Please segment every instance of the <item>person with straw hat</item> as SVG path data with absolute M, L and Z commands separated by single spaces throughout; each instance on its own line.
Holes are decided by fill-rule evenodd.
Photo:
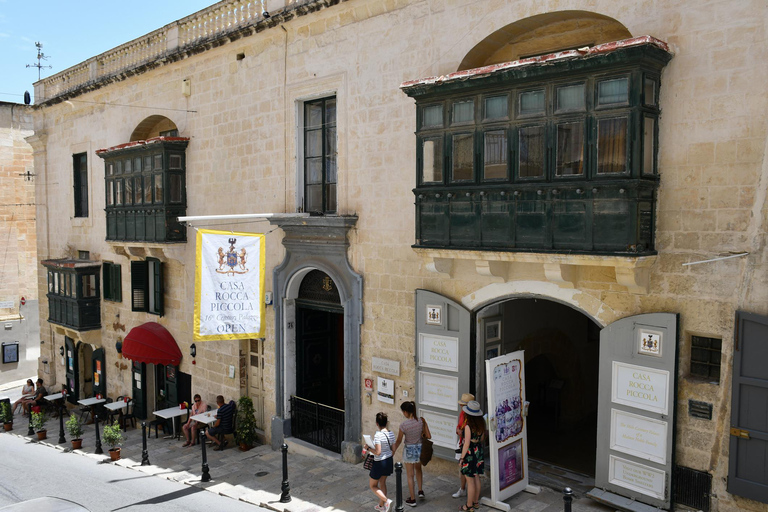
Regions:
M 466 477 L 467 485 L 467 503 L 460 508 L 461 511 L 474 511 L 479 505 L 479 499 L 481 486 L 480 477 L 484 472 L 484 457 L 483 436 L 485 432 L 485 423 L 480 405 L 477 401 L 471 400 L 462 409 L 466 416 L 466 424 L 464 428 L 463 443 L 459 465 L 461 473 Z
M 463 433 L 466 422 L 466 416 L 463 409 L 460 412 L 456 429 L 456 433 L 459 437 L 456 452 L 456 459 L 459 459 L 461 450 L 463 443 Z M 452 494 L 452 498 L 459 498 L 467 495 L 466 486 L 466 477 L 460 473 L 460 487 L 456 492 Z M 463 408 L 470 401 L 475 400 L 475 396 L 470 393 L 463 393 L 458 403 Z

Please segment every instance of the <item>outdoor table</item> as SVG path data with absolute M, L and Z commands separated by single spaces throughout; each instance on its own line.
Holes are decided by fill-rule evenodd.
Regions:
M 184 415 L 188 413 L 188 409 L 182 409 L 178 406 L 172 407 L 158 411 L 154 411 L 154 415 L 164 419 L 171 419 L 173 426 L 173 438 L 177 437 L 176 422 L 176 418 Z
M 118 413 L 122 413 L 122 411 L 126 409 L 128 403 L 123 400 L 120 400 L 115 402 L 107 403 L 103 406 L 109 411 L 109 415 L 110 423 L 114 414 Z
M 78 400 L 78 404 L 89 408 L 89 412 L 91 417 L 91 421 L 92 423 L 96 404 L 97 405 L 106 402 L 106 400 L 102 398 L 91 397 L 89 398 Z
M 215 410 L 208 411 L 191 417 L 192 420 L 201 423 L 208 425 L 216 421 L 217 418 L 215 416 L 218 410 L 219 409 L 213 409 Z
M 64 398 L 64 394 L 60 392 L 51 395 L 45 396 L 44 399 L 50 402 L 54 402 L 55 401 Z

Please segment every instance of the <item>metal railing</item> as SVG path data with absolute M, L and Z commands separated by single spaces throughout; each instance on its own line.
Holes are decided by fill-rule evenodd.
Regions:
M 341 453 L 341 445 L 344 435 L 345 411 L 295 396 L 291 396 L 290 400 L 291 412 L 291 432 L 294 437 L 337 453 Z

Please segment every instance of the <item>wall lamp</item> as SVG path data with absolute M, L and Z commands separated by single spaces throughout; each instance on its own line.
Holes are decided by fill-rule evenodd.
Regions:
M 117 341 L 116 344 L 116 349 L 118 354 L 122 354 L 122 348 L 123 344 L 122 341 Z
M 61 356 L 64 356 L 65 351 L 63 346 L 60 346 L 59 352 Z
M 190 354 L 192 358 L 196 357 L 196 346 L 194 343 L 190 345 Z

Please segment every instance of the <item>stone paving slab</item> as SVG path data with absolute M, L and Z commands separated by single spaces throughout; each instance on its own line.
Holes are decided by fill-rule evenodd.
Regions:
M 124 434 L 125 440 L 121 450 L 121 460 L 115 464 L 149 475 L 176 481 L 279 512 L 373 512 L 378 501 L 368 488 L 368 476 L 361 464 L 353 465 L 336 460 L 289 452 L 289 475 L 291 503 L 280 503 L 282 476 L 282 454 L 268 446 L 258 446 L 245 453 L 231 446 L 220 452 L 206 449 L 212 481 L 201 482 L 202 466 L 200 446 L 182 448 L 183 440 L 148 437 L 147 444 L 150 465 L 141 467 L 142 453 L 141 428 L 129 429 Z M 444 512 L 458 509 L 463 500 L 450 498 L 458 486 L 458 478 L 444 475 L 431 475 L 425 467 L 424 490 L 428 499 L 418 502 L 417 510 L 424 512 Z M 561 494 L 544 486 L 539 494 L 520 493 L 508 501 L 512 509 L 524 512 L 559 512 L 563 510 Z M 93 425 L 85 425 L 83 449 L 72 452 L 106 463 L 111 463 L 107 451 L 109 447 L 103 444 L 104 455 L 95 455 L 95 430 Z M 604 512 L 610 509 L 587 498 L 577 492 L 573 505 L 573 512 Z M 64 451 L 72 451 L 69 442 L 58 446 L 58 421 L 54 427 L 49 421 L 49 438 L 41 444 Z M 26 436 L 27 424 L 19 415 L 17 426 L 11 433 L 35 442 Z M 388 479 L 389 495 L 394 500 L 396 484 L 394 475 Z M 484 495 L 489 495 L 489 481 L 484 477 L 483 484 Z M 481 512 L 494 512 L 492 508 L 482 506 Z M 404 480 L 403 487 L 407 495 L 407 485 Z

